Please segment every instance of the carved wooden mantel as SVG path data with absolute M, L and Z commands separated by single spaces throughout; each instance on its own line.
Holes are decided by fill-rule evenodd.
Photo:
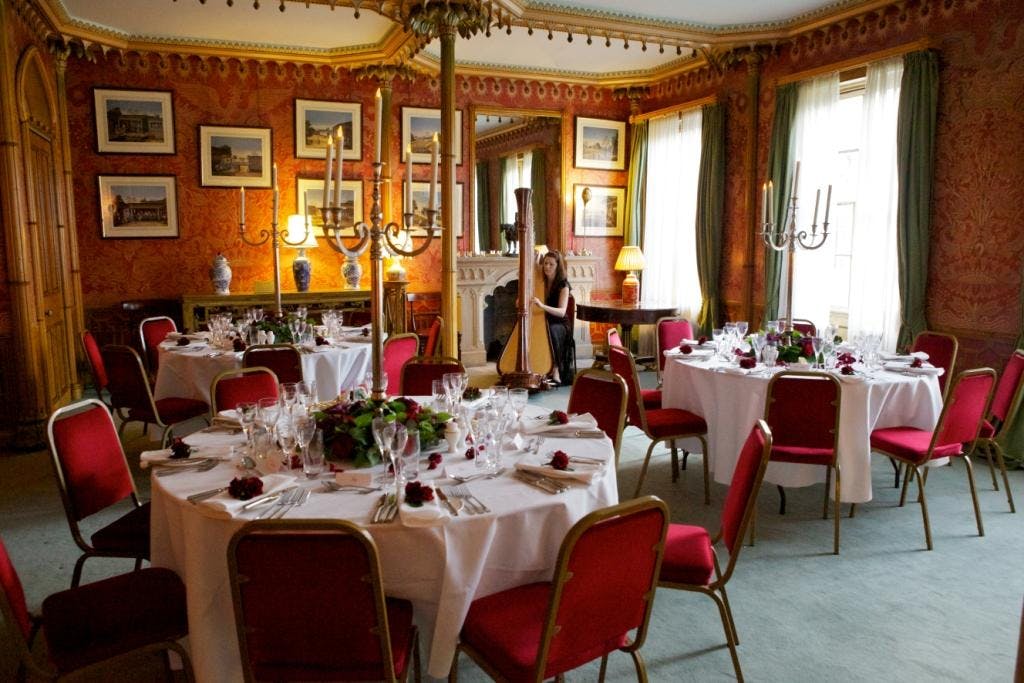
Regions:
M 470 255 L 457 257 L 457 284 L 460 303 L 461 359 L 466 367 L 486 365 L 486 341 L 484 337 L 484 318 L 485 298 L 493 293 L 495 288 L 518 278 L 518 259 L 494 255 Z M 567 256 L 566 261 L 567 276 L 577 303 L 588 303 L 596 283 L 597 257 L 589 256 Z M 588 323 L 577 320 L 574 333 L 578 358 L 588 358 L 593 355 Z

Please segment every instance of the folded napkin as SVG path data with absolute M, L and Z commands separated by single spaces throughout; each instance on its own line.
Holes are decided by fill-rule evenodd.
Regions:
M 155 461 L 159 461 L 163 464 L 170 466 L 175 466 L 175 463 L 181 463 L 182 466 L 193 463 L 195 460 L 206 459 L 202 457 L 194 454 L 187 458 L 177 459 L 169 463 L 163 463 L 166 460 L 170 461 L 172 453 L 172 449 L 164 449 L 149 451 L 145 451 L 140 454 L 140 469 L 146 469 Z
M 363 336 L 362 334 L 347 334 L 341 336 L 341 340 L 345 342 L 352 343 L 370 343 L 372 340 L 372 336 L 370 335 Z
M 446 462 L 444 469 L 444 474 L 447 478 L 464 477 L 468 477 L 486 473 L 482 467 L 478 467 L 475 460 L 470 460 L 457 456 L 452 456 L 453 462 Z
M 597 421 L 593 416 L 587 413 L 570 416 L 568 424 L 549 424 L 548 417 L 542 416 L 538 419 L 529 419 L 523 420 L 523 432 L 531 434 L 545 434 L 554 432 L 563 433 L 572 433 L 578 430 L 593 430 L 598 429 Z
M 219 449 L 225 453 L 233 446 L 245 444 L 245 437 L 242 432 L 213 428 L 207 428 L 184 437 L 184 443 L 194 447 L 201 447 L 205 449 Z M 211 451 L 203 450 L 202 455 L 207 455 Z M 197 455 L 194 450 L 191 456 L 194 459 Z
M 758 368 L 748 369 L 743 368 L 736 366 L 730 366 L 732 365 L 719 368 L 722 372 L 729 374 L 740 375 L 748 375 L 754 372 L 758 372 Z
M 440 506 L 436 491 L 434 501 L 426 502 L 421 507 L 413 507 L 403 502 L 399 509 L 399 514 L 402 524 L 406 526 L 429 526 L 443 521 L 449 517 L 449 514 Z
M 944 372 L 944 368 L 927 365 L 916 368 L 906 364 L 894 362 L 887 362 L 882 365 L 887 370 L 908 374 L 941 376 Z
M 244 506 L 260 497 L 275 493 L 296 484 L 296 479 L 292 475 L 272 474 L 259 477 L 263 482 L 263 492 L 254 499 L 246 500 L 240 500 L 233 497 L 226 491 L 218 494 L 199 503 L 196 507 L 206 516 L 221 519 L 230 519 L 244 512 Z M 273 503 L 267 503 L 253 509 L 263 510 L 266 505 L 273 505 Z M 229 480 L 222 485 L 228 486 Z
M 532 455 L 525 457 L 514 465 L 517 469 L 540 474 L 552 478 L 569 479 L 576 480 L 589 485 L 594 479 L 600 477 L 604 472 L 604 465 L 573 461 L 570 456 L 569 470 L 558 470 L 547 464 L 551 458 L 551 453 L 544 455 Z
M 894 361 L 908 363 L 912 362 L 915 359 L 919 359 L 926 362 L 929 358 L 928 353 L 921 351 L 916 351 L 909 354 L 899 354 L 883 352 L 879 352 L 879 357 L 885 361 Z
M 335 472 L 335 483 L 341 486 L 354 486 L 369 487 L 373 485 L 374 474 L 369 471 L 363 471 L 348 470 L 344 471 Z
M 862 374 L 846 375 L 841 374 L 843 373 L 836 372 L 831 374 L 844 383 L 859 383 L 863 382 L 867 380 L 866 376 Z
M 682 358 L 693 357 L 706 357 L 714 355 L 715 350 L 711 348 L 693 346 L 689 354 L 684 353 L 678 348 L 668 349 L 664 352 L 666 356 L 670 356 Z

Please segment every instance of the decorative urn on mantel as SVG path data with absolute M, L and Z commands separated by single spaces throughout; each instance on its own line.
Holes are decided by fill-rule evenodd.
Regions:
M 214 259 L 209 273 L 215 293 L 219 295 L 226 295 L 230 294 L 230 285 L 232 277 L 232 272 L 227 258 L 219 252 Z

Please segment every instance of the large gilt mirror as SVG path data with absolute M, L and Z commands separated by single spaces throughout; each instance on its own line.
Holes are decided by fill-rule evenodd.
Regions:
M 473 183 L 470 220 L 471 250 L 476 253 L 499 253 L 512 255 L 516 252 L 505 236 L 509 226 L 514 224 L 516 209 L 513 191 L 519 187 L 529 187 L 533 190 L 534 242 L 555 247 L 560 243 L 559 231 L 561 218 L 562 186 L 562 116 L 559 110 L 516 109 L 488 107 L 472 107 L 472 116 L 470 155 Z

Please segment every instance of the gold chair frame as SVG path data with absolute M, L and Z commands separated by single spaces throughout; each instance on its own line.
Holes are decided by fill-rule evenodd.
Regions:
M 999 486 L 996 476 L 996 463 L 1001 474 L 1010 512 L 1016 513 L 1015 505 L 1010 487 L 1003 450 L 998 440 L 1002 434 L 1013 432 L 1020 413 L 1024 410 L 1024 376 L 1018 384 L 1008 410 L 1006 421 L 1001 423 L 992 422 L 996 432 L 991 438 L 979 437 L 976 441 L 975 448 L 983 454 L 987 460 L 994 490 L 999 491 Z M 1024 349 L 1016 349 L 1011 357 L 1016 356 L 1024 356 Z M 994 465 L 993 454 L 996 459 Z
M 210 391 L 210 401 L 211 419 L 217 417 L 219 410 L 216 401 L 216 389 L 218 384 L 221 380 L 235 377 L 251 373 L 269 373 L 277 383 L 277 376 L 270 368 L 263 366 L 252 366 L 229 369 L 218 373 L 211 382 Z
M 569 403 L 572 404 L 572 392 L 576 386 L 576 382 L 582 377 L 586 377 L 619 384 L 622 391 L 622 398 L 620 404 L 616 435 L 613 440 L 615 464 L 617 470 L 619 463 L 622 438 L 625 425 L 628 400 L 628 389 L 623 379 L 610 371 L 593 368 L 588 368 L 577 373 L 570 392 Z

